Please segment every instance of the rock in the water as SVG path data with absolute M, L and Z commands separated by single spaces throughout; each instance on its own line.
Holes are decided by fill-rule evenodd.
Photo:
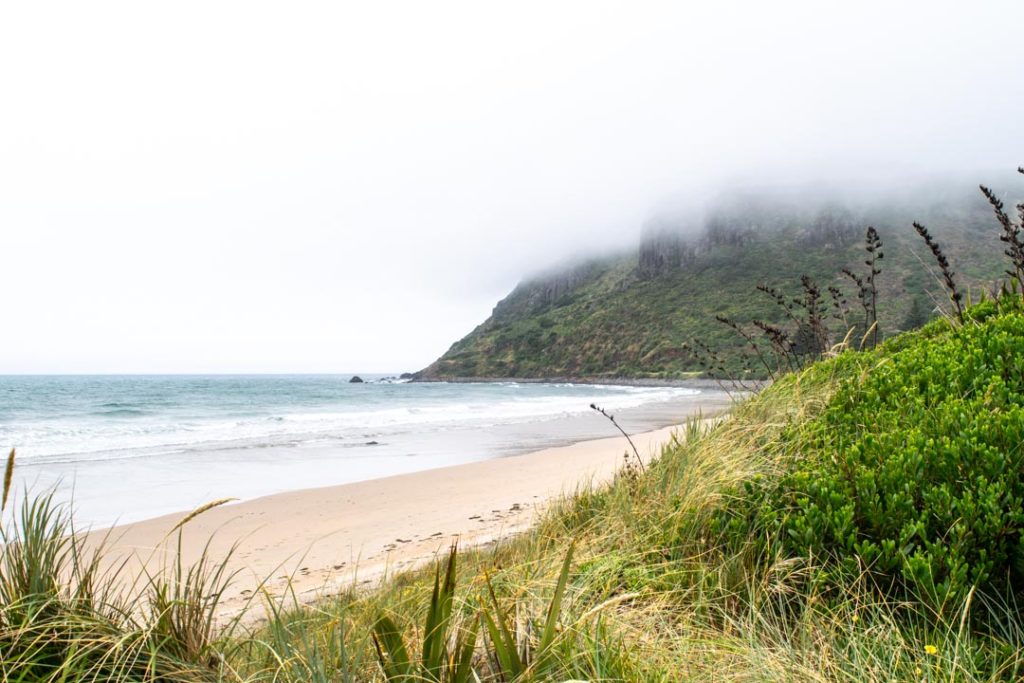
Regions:
M 399 379 L 404 380 L 409 380 L 414 378 L 414 373 L 406 372 L 399 374 Z
M 349 381 L 349 383 L 364 383 L 363 379 L 357 375 L 354 375 Z

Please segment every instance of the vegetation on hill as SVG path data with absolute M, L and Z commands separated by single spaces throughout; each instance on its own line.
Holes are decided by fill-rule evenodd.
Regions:
M 942 315 L 921 328 L 872 344 L 840 343 L 741 402 L 721 422 L 694 421 L 643 469 L 626 468 L 609 487 L 583 489 L 551 508 L 534 529 L 487 549 L 453 552 L 435 568 L 399 575 L 375 592 L 347 592 L 306 608 L 268 600 L 269 621 L 249 631 L 233 623 L 216 628 L 212 617 L 229 578 L 215 559 L 144 578 L 135 593 L 124 593 L 70 529 L 67 512 L 45 497 L 21 501 L 19 517 L 5 521 L 0 558 L 0 676 L 10 681 L 372 681 L 458 683 L 473 681 L 1016 681 L 1024 677 L 1024 619 L 1020 611 L 1024 565 L 1024 373 L 1020 359 L 1024 350 L 1024 244 L 1020 225 L 999 222 L 1010 282 L 992 297 L 963 294 L 942 249 L 932 249 L 945 283 Z
M 875 355 L 846 354 L 830 364 L 844 376 L 825 411 L 790 437 L 794 459 L 780 480 L 746 482 L 747 511 L 736 518 L 742 529 L 758 528 L 788 556 L 835 559 L 841 588 L 847 576 L 866 570 L 888 592 L 923 602 L 939 612 L 964 599 L 973 588 L 1012 600 L 1014 588 L 1024 586 L 1024 451 L 1024 321 L 1017 296 L 970 308 L 970 323 L 950 331 L 945 319 L 929 326 L 911 343 L 907 338 Z
M 488 377 L 554 378 L 571 377 L 679 378 L 706 370 L 693 341 L 718 351 L 732 375 L 765 375 L 756 365 L 748 368 L 739 356 L 746 343 L 716 319 L 716 315 L 746 323 L 758 319 L 770 324 L 783 324 L 786 318 L 769 296 L 756 292 L 759 284 L 780 289 L 787 296 L 802 296 L 798 282 L 803 274 L 813 279 L 827 299 L 830 286 L 855 307 L 858 287 L 841 271 L 864 272 L 864 236 L 867 225 L 876 227 L 884 246 L 883 271 L 877 281 L 879 330 L 883 337 L 918 326 L 932 317 L 942 300 L 926 248 L 914 235 L 910 222 L 921 219 L 951 253 L 957 254 L 957 267 L 964 289 L 978 290 L 987 287 L 1002 274 L 997 233 L 992 229 L 991 211 L 981 195 L 950 194 L 921 201 L 878 201 L 856 212 L 828 203 L 812 209 L 765 199 L 737 199 L 709 213 L 698 230 L 673 224 L 647 235 L 637 253 L 594 261 L 526 281 L 495 307 L 493 315 L 417 376 L 421 379 Z

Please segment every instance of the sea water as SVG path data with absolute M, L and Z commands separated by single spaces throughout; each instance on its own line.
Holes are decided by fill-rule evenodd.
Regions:
M 72 503 L 79 526 L 106 526 L 186 510 L 209 500 L 230 497 L 245 499 L 289 490 L 339 484 L 519 453 L 582 439 L 617 435 L 612 425 L 589 408 L 592 402 L 616 414 L 634 432 L 680 421 L 714 391 L 705 388 L 523 383 L 405 383 L 370 374 L 365 383 L 349 383 L 350 375 L 280 376 L 224 376 L 0 376 L 0 448 L 17 448 L 16 492 L 55 490 L 58 499 Z

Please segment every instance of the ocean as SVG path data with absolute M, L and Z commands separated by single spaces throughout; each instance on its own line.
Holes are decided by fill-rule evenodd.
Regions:
M 706 402 L 723 400 L 716 390 L 684 386 L 652 387 L 501 382 L 468 384 L 399 382 L 380 375 L 362 375 L 366 383 L 349 383 L 350 375 L 175 376 L 0 376 L 0 448 L 17 448 L 16 492 L 54 489 L 59 500 L 71 502 L 78 527 L 102 527 L 187 510 L 213 499 L 228 497 L 246 499 L 290 490 L 340 484 L 531 451 L 578 440 L 617 435 L 613 425 L 588 407 L 593 402 L 614 413 L 628 431 L 642 431 L 678 422 Z

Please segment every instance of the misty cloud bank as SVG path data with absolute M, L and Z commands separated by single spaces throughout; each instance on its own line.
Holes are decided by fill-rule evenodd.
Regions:
M 4 8 L 0 29 L 1 84 L 7 104 L 0 111 L 0 251 L 5 257 L 8 332 L 0 344 L 0 372 L 394 371 L 422 367 L 478 322 L 524 275 L 585 255 L 635 248 L 645 224 L 705 214 L 708 204 L 741 188 L 780 196 L 825 181 L 848 204 L 876 192 L 945 178 L 997 184 L 1024 160 L 1024 135 L 1018 121 L 1024 98 L 1024 56 L 1019 49 L 1020 3 L 862 3 L 845 7 L 808 3 L 730 5 L 584 2 L 518 4 L 501 9 L 475 4 L 377 6 L 306 3 L 275 7 L 196 3 L 157 7 L 126 3 Z

